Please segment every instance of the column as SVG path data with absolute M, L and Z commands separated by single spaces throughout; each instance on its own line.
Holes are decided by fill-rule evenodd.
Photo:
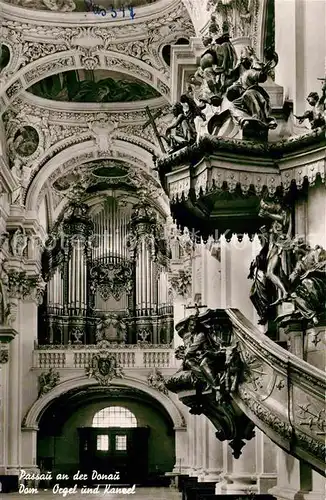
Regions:
M 276 82 L 284 86 L 284 94 L 294 102 L 294 114 L 298 115 L 310 107 L 305 101 L 308 94 L 313 91 L 320 94 L 321 84 L 317 79 L 324 76 L 325 54 L 325 18 L 326 12 L 325 2 L 317 0 L 275 0 L 275 44 L 276 52 L 281 55 L 279 62 L 275 69 Z M 291 19 L 291 24 L 287 21 Z
M 316 472 L 312 470 L 312 478 L 311 491 L 307 494 L 304 495 L 304 500 L 319 500 L 325 498 L 325 478 Z
M 196 476 L 195 471 L 196 449 L 196 425 L 195 427 L 196 417 L 193 415 L 189 414 L 188 417 L 188 421 L 187 425 L 188 431 L 188 445 L 189 467 L 189 476 Z
M 175 298 L 173 305 L 173 315 L 174 325 L 175 325 L 179 322 L 185 317 L 185 313 L 186 299 L 179 295 L 178 294 Z M 174 348 L 175 348 L 184 344 L 181 338 L 175 331 L 173 344 Z
M 248 441 L 242 450 L 242 454 L 240 458 L 236 459 L 232 456 L 230 447 L 229 446 L 226 452 L 227 456 L 226 461 L 228 464 L 228 468 L 231 471 L 224 474 L 224 481 L 221 487 L 221 493 L 230 494 L 246 494 L 257 491 L 256 457 L 255 442 L 255 438 L 250 441 Z
M 277 485 L 269 490 L 269 493 L 282 500 L 295 500 L 302 497 L 300 475 L 300 462 L 292 456 L 279 448 L 277 450 Z
M 220 482 L 220 475 L 223 470 L 223 443 L 217 439 L 215 434 L 216 430 L 212 423 L 207 419 L 206 422 L 206 456 L 205 469 L 206 473 L 203 480 L 206 482 Z
M 276 458 L 276 445 L 256 427 L 255 434 L 256 432 L 256 461 L 257 483 L 257 492 L 261 494 L 267 493 L 271 487 L 275 486 L 277 481 Z
M 220 247 L 219 243 L 213 243 L 206 251 L 206 260 L 205 277 L 203 293 L 203 304 L 206 304 L 208 308 L 214 309 L 220 307 L 221 299 L 221 272 L 220 251 Z
M 206 417 L 202 415 L 195 416 L 196 428 L 196 446 L 195 465 L 196 475 L 199 479 L 204 473 L 204 458 L 206 450 L 206 446 L 205 439 L 204 429 Z

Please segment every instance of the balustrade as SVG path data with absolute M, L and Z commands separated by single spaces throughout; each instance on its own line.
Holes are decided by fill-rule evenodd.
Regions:
M 108 350 L 116 359 L 118 363 L 123 369 L 134 368 L 177 368 L 177 363 L 174 354 L 174 349 L 160 346 L 143 345 L 140 347 L 136 345 L 131 345 L 120 348 L 113 348 Z M 68 347 L 61 346 L 57 348 L 54 346 L 42 346 L 38 349 L 34 350 L 33 357 L 33 368 L 40 368 L 44 369 L 57 368 L 67 368 L 84 369 L 89 365 L 94 354 L 99 351 L 96 345 L 87 348 L 67 346 Z

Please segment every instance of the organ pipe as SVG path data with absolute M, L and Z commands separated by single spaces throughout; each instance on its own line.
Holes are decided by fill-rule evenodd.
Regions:
M 48 301 L 49 305 L 61 307 L 65 304 L 74 309 L 80 310 L 86 308 L 89 301 L 89 281 L 87 267 L 96 262 L 118 263 L 122 259 L 131 259 L 127 245 L 130 218 L 133 210 L 130 205 L 121 209 L 114 199 L 110 204 L 105 205 L 93 218 L 93 229 L 94 233 L 89 257 L 87 257 L 85 238 L 83 233 L 72 245 L 64 275 L 57 269 L 49 283 L 48 292 Z M 152 252 L 143 238 L 139 245 L 139 250 L 137 254 L 135 269 L 136 273 L 135 294 L 135 302 L 136 307 L 147 310 L 152 309 L 157 310 L 160 305 L 167 304 L 168 300 L 168 283 L 166 274 L 153 259 Z M 98 298 L 96 307 L 110 309 L 113 303 Z M 128 305 L 128 297 L 124 295 L 115 307 L 126 309 Z

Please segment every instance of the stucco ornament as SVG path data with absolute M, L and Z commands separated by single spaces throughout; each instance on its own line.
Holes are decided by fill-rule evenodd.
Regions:
M 89 378 L 94 378 L 102 385 L 109 385 L 113 378 L 122 378 L 124 375 L 122 368 L 119 365 L 114 355 L 109 353 L 108 350 L 110 348 L 110 344 L 107 340 L 103 340 L 97 344 L 99 351 L 91 357 L 91 361 L 89 365 L 85 370 L 86 374 Z
M 46 394 L 52 390 L 53 388 L 57 386 L 60 381 L 60 374 L 52 368 L 50 368 L 48 372 L 44 372 L 38 377 L 39 387 L 39 392 L 38 397 L 40 397 Z

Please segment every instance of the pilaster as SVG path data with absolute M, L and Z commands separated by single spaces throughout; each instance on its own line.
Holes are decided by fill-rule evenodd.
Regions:
M 185 427 L 175 429 L 175 446 L 176 460 L 174 468 L 172 473 L 181 474 L 188 474 L 189 468 L 188 440 L 188 429 Z
M 11 327 L 1 325 L 0 328 L 0 470 L 2 474 L 6 473 L 8 461 L 8 455 L 9 451 L 8 448 L 9 438 L 8 434 L 9 430 L 10 414 L 9 410 L 10 398 L 10 383 L 9 385 L 10 377 L 10 367 L 12 363 L 10 344 L 17 335 L 17 331 Z
M 22 343 L 21 336 L 19 333 L 10 344 L 9 355 L 9 371 L 8 376 L 9 380 L 8 393 L 8 414 L 7 437 L 7 474 L 19 474 L 21 452 L 21 441 L 20 437 L 21 433 L 22 409 L 22 373 L 21 369 L 22 349 Z M 21 320 L 20 307 L 20 299 L 11 297 L 11 307 L 15 309 L 15 316 L 12 322 L 12 326 L 16 331 L 20 332 L 20 324 Z

